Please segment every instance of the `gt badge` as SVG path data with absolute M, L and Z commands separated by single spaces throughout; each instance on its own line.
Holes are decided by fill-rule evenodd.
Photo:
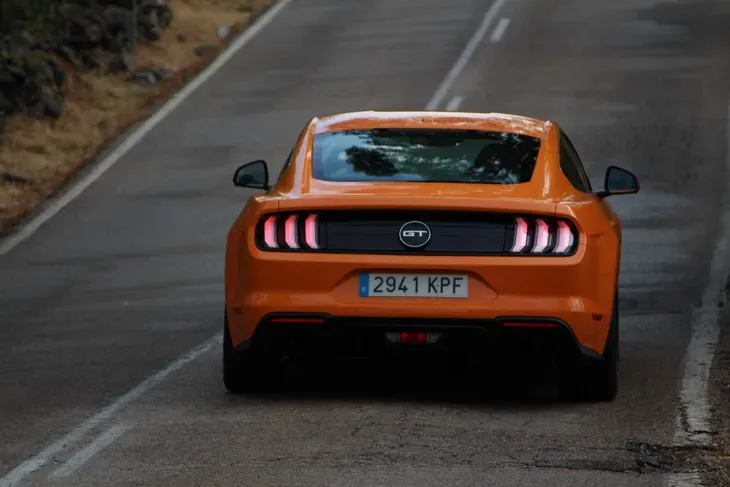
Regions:
M 420 248 L 425 246 L 431 240 L 431 230 L 427 225 L 419 221 L 411 221 L 404 224 L 400 229 L 398 235 L 402 244 L 410 248 Z

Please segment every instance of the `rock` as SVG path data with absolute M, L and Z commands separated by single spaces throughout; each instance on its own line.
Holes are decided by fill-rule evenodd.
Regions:
M 144 39 L 155 41 L 159 39 L 161 32 L 170 25 L 173 16 L 170 8 L 166 1 L 156 1 L 144 0 L 140 3 L 138 18 L 138 23 L 140 27 L 140 32 Z
M 131 11 L 114 6 L 107 6 L 103 12 L 103 17 L 106 22 L 106 28 L 109 34 L 106 40 L 107 47 L 114 52 L 121 52 L 129 49 L 134 43 L 134 38 L 135 20 Z
M 17 81 L 5 64 L 0 64 L 0 90 L 3 85 L 11 85 L 16 83 Z
M 43 115 L 55 119 L 59 119 L 63 112 L 64 100 L 63 98 L 55 99 L 51 97 L 43 97 Z
M 116 0 L 109 2 L 105 2 L 108 3 L 113 4 L 123 9 L 131 11 L 134 7 L 135 3 L 139 3 L 139 0 Z
M 155 85 L 160 81 L 164 80 L 171 79 L 173 75 L 173 71 L 166 69 L 163 68 L 159 69 L 154 69 L 142 70 L 134 73 L 134 77 L 135 81 L 139 84 L 146 86 L 151 86 Z
M 158 81 L 157 77 L 153 71 L 141 71 L 134 74 L 134 79 L 136 83 L 142 86 L 152 86 L 156 85 Z
M 195 48 L 194 51 L 195 55 L 200 57 L 204 56 L 207 54 L 213 53 L 219 48 L 215 45 L 205 44 L 207 45 L 202 45 Z
M 83 62 L 84 66 L 88 67 L 92 69 L 100 69 L 104 63 L 99 59 L 104 55 L 97 50 L 93 51 L 89 50 L 81 53 L 81 58 Z
M 170 25 L 174 17 L 172 9 L 168 7 L 162 9 L 158 12 L 158 16 L 159 24 L 160 29 L 167 29 Z
M 107 66 L 108 72 L 114 74 L 124 72 L 129 72 L 132 70 L 134 61 L 134 56 L 128 53 L 122 53 L 114 56 Z
M 1 90 L 0 92 L 0 115 L 7 115 L 13 113 L 14 109 L 13 103 L 5 95 Z
M 31 180 L 28 178 L 7 172 L 0 173 L 0 177 L 4 182 L 14 184 L 31 184 Z
M 154 42 L 159 41 L 161 37 L 161 33 L 159 29 L 149 29 L 145 31 L 144 40 L 148 41 L 149 42 Z
M 12 64 L 6 64 L 6 69 L 9 74 L 18 82 L 22 82 L 28 78 L 28 76 L 23 68 Z
M 67 77 L 65 72 L 59 64 L 55 59 L 49 59 L 46 63 L 51 74 L 52 81 L 56 87 L 61 87 L 65 84 Z
M 171 70 L 162 68 L 155 71 L 156 75 L 157 75 L 159 80 L 168 80 L 173 78 L 174 72 Z
M 177 40 L 182 43 L 187 42 L 187 37 L 186 35 L 182 33 L 178 33 L 177 36 Z
M 92 14 L 88 14 L 79 20 L 79 26 L 83 31 L 85 38 L 84 43 L 90 46 L 96 46 L 102 43 L 105 38 L 105 29 L 102 23 L 103 21 Z
M 38 82 L 28 79 L 22 84 L 17 101 L 19 105 L 25 108 L 31 108 L 39 104 L 42 98 L 42 89 Z
M 66 80 L 65 73 L 55 59 L 50 58 L 46 60 L 34 67 L 30 67 L 26 68 L 26 72 L 30 78 L 35 78 L 40 84 L 56 87 L 62 87 Z
M 72 64 L 75 68 L 79 69 L 83 68 L 83 63 L 79 60 L 74 51 L 70 47 L 65 45 L 61 45 L 58 49 L 58 54 L 67 61 Z

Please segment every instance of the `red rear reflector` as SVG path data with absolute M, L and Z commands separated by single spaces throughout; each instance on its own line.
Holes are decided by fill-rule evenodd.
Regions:
M 535 322 L 506 322 L 502 324 L 504 327 L 517 328 L 560 328 L 561 326 L 553 323 Z
M 400 332 L 400 341 L 403 343 L 425 343 L 427 339 L 426 333 L 420 332 Z
M 423 343 L 433 344 L 439 341 L 441 337 L 441 333 L 411 332 L 386 332 L 386 339 L 393 343 L 414 343 L 425 344 Z
M 275 318 L 271 319 L 271 323 L 309 323 L 320 324 L 326 321 L 322 318 Z

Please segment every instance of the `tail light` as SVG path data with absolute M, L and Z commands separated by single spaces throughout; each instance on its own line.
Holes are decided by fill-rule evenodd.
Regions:
M 575 252 L 578 245 L 578 233 L 571 221 L 551 218 L 529 217 L 516 217 L 515 222 L 513 243 L 508 253 L 524 255 L 569 255 Z
M 514 226 L 510 225 L 507 220 L 501 220 L 514 229 L 511 235 L 508 229 L 506 242 L 496 255 L 524 255 L 563 256 L 572 255 L 578 247 L 579 232 L 571 221 L 547 216 L 519 216 L 514 219 Z M 255 236 L 256 245 L 263 250 L 292 251 L 325 251 L 327 247 L 325 224 L 319 213 L 309 212 L 272 213 L 262 217 L 256 229 Z M 393 239 L 397 235 L 394 230 Z M 458 255 L 458 249 L 453 253 Z
M 257 246 L 266 250 L 280 249 L 285 250 L 320 250 L 319 237 L 319 222 L 317 214 L 272 214 L 264 217 L 257 228 L 256 235 Z

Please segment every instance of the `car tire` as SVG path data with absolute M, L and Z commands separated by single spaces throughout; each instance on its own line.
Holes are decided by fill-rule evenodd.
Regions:
M 226 388 L 231 394 L 242 394 L 272 391 L 280 378 L 279 376 L 283 368 L 280 361 L 255 351 L 250 348 L 243 350 L 236 350 L 233 346 L 226 313 L 224 321 L 223 361 L 223 381 Z
M 559 385 L 559 393 L 562 399 L 573 401 L 609 402 L 614 400 L 618 391 L 618 377 L 617 368 L 619 353 L 619 318 L 618 297 L 615 298 L 609 334 L 602 359 L 594 359 L 581 356 L 563 361 L 560 372 Z

